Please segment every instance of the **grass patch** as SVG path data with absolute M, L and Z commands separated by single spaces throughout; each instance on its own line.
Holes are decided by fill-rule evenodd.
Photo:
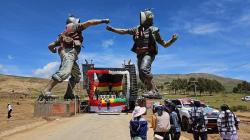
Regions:
M 231 110 L 235 112 L 235 111 L 239 111 L 244 112 L 249 111 L 249 108 L 247 106 L 241 105 L 237 105 L 239 106 L 233 106 L 232 105 Z

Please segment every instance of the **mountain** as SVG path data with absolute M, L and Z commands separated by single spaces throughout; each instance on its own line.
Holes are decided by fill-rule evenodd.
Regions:
M 227 92 L 231 92 L 234 86 L 235 87 L 239 82 L 240 84 L 243 80 L 234 79 L 220 76 L 215 75 L 206 73 L 191 73 L 189 74 L 158 74 L 154 75 L 154 80 L 156 84 L 163 84 L 165 82 L 170 82 L 174 79 L 179 79 L 177 78 L 184 79 L 189 79 L 190 77 L 199 78 L 204 78 L 212 80 L 216 80 L 222 84 L 225 88 Z
M 49 80 L 49 79 L 38 78 L 30 77 L 24 77 L 8 75 L 4 75 L 0 74 L 0 95 L 1 97 L 5 96 L 9 96 L 14 93 L 18 93 L 30 95 L 33 97 L 35 97 L 40 94 L 41 94 L 41 90 L 48 84 Z M 198 78 L 200 77 L 210 79 L 214 79 L 218 81 L 223 84 L 223 85 L 226 89 L 226 91 L 231 92 L 233 88 L 234 87 L 239 83 L 243 81 L 241 80 L 240 80 L 229 78 L 214 75 L 205 73 L 193 73 L 189 74 L 160 74 L 154 75 L 154 80 L 156 84 L 162 84 L 165 82 L 170 82 L 174 79 L 180 78 L 183 79 L 188 79 L 191 77 Z M 52 92 L 53 92 L 53 94 L 63 95 L 66 90 L 67 86 L 67 82 L 66 81 L 57 85 Z M 78 84 L 78 89 L 83 89 L 81 88 L 81 84 Z
M 35 97 L 40 94 L 41 94 L 42 89 L 48 84 L 49 80 L 49 79 L 38 78 L 30 77 L 24 77 L 8 75 L 4 75 L 0 74 L 0 95 L 1 97 L 5 96 L 9 96 L 27 95 L 32 95 L 30 96 Z M 60 94 L 66 90 L 67 83 L 65 82 L 61 83 L 63 84 L 58 84 L 52 92 L 54 91 L 55 94 Z

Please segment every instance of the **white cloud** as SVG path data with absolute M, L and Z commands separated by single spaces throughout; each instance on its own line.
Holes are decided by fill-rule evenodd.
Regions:
M 114 40 L 113 39 L 110 39 L 102 41 L 102 46 L 105 48 L 107 48 L 113 45 L 114 44 Z
M 250 12 L 246 13 L 240 16 L 240 18 L 235 20 L 235 24 L 236 23 L 240 25 L 249 25 L 250 23 L 250 13 L 248 13 Z
M 240 19 L 241 22 L 250 22 L 250 15 L 248 14 L 244 14 L 246 15 L 242 15 Z
M 11 55 L 9 55 L 7 56 L 9 60 L 13 60 L 15 58 Z
M 49 77 L 57 70 L 60 63 L 56 61 L 55 62 L 51 62 L 47 64 L 44 66 L 42 67 L 44 68 L 39 68 L 33 71 L 33 74 L 36 76 L 47 78 Z
M 238 75 L 231 77 L 234 79 L 245 80 L 249 82 L 250 82 L 250 76 L 248 75 Z
M 203 35 L 206 34 L 218 32 L 220 29 L 220 27 L 215 23 L 209 23 L 207 24 L 203 24 L 191 27 L 189 30 L 190 33 Z
M 1 74 L 14 75 L 22 75 L 23 74 L 18 67 L 19 66 L 13 65 L 6 65 L 0 64 L 0 72 Z
M 243 64 L 236 66 L 233 67 L 232 70 L 244 72 L 249 72 L 250 68 L 250 63 L 246 63 L 244 64 Z
M 241 68 L 248 69 L 250 69 L 250 64 L 248 63 L 249 64 L 242 65 Z
M 202 2 L 198 9 L 201 12 L 205 14 L 211 15 L 220 16 L 226 12 L 227 8 L 227 4 L 233 0 L 219 0 L 221 1 L 215 0 L 206 0 L 203 4 Z

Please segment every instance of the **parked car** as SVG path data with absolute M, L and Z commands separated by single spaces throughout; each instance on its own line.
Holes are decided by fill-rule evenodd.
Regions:
M 250 96 L 244 96 L 246 97 L 242 97 L 241 100 L 244 101 L 250 101 Z
M 192 101 L 194 100 L 190 98 L 183 98 L 181 99 L 176 99 L 168 100 L 175 104 L 178 109 L 179 113 L 178 111 L 179 118 L 181 119 L 181 124 L 182 130 L 190 132 L 191 131 L 190 116 L 190 112 L 193 106 Z M 215 109 L 210 107 L 207 105 L 204 104 L 206 103 L 201 102 L 201 104 L 204 108 L 204 110 L 207 116 L 208 121 L 207 128 L 212 130 L 216 130 L 217 128 L 217 120 L 219 113 L 219 111 Z

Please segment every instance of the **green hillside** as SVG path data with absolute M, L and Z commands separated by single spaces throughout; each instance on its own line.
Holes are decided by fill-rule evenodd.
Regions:
M 189 79 L 190 77 L 199 78 L 204 78 L 212 80 L 216 80 L 222 84 L 225 88 L 227 92 L 231 92 L 232 90 L 237 84 L 242 82 L 242 80 L 235 79 L 223 77 L 211 74 L 203 73 L 193 73 L 189 74 L 158 74 L 154 75 L 154 80 L 156 84 L 163 84 L 165 82 L 170 82 L 174 79 L 179 79 L 177 78 L 184 79 Z

